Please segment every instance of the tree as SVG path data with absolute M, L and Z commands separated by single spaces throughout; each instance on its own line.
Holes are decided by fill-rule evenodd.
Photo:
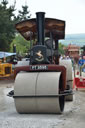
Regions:
M 60 54 L 64 54 L 65 53 L 63 47 L 64 49 L 64 45 L 61 43 L 59 43 L 59 52 Z
M 20 9 L 19 12 L 18 17 L 19 21 L 25 20 L 30 18 L 31 16 L 30 11 L 28 11 L 28 6 L 26 5 L 24 6 L 22 6 L 22 12 Z
M 24 20 L 30 17 L 29 13 L 30 13 L 28 10 L 28 6 L 22 6 L 22 11 L 19 11 L 19 13 L 16 17 L 15 14 L 15 2 L 14 5 L 8 7 L 8 2 L 7 0 L 3 0 L 0 4 L 0 51 L 9 51 L 10 49 L 10 45 L 11 43 L 15 37 L 16 33 L 15 24 L 20 21 L 23 20 Z
M 10 44 L 15 36 L 15 32 L 14 25 L 15 22 L 14 17 L 14 13 L 15 9 L 14 11 L 14 6 L 9 6 L 11 7 L 7 8 L 8 2 L 7 0 L 3 0 L 0 5 L 0 50 L 4 51 L 8 51 L 10 47 Z
M 10 46 L 10 52 L 13 52 L 13 45 L 15 44 L 16 45 L 16 49 L 17 53 L 18 53 L 22 55 L 24 54 L 22 53 L 28 53 L 28 51 L 30 48 L 30 41 L 26 41 L 19 33 L 18 35 L 16 35 L 15 39 L 13 41 Z

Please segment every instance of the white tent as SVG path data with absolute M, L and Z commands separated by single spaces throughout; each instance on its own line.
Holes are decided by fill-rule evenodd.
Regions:
M 15 53 L 3 52 L 0 52 L 0 58 L 2 58 L 15 55 L 17 54 Z

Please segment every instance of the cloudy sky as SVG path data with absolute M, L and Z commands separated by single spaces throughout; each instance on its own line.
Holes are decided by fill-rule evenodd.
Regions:
M 32 15 L 31 17 L 33 17 L 31 18 L 35 17 L 35 13 L 39 11 L 43 11 L 47 14 L 44 15 L 47 17 L 59 19 L 67 21 L 66 22 L 66 34 L 82 33 L 85 33 L 85 0 L 16 0 L 16 9 L 21 9 L 21 6 L 27 4 Z M 11 5 L 14 0 L 7 0 L 10 2 Z

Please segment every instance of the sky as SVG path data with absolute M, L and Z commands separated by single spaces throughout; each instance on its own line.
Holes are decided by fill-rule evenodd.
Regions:
M 76 34 L 85 33 L 85 0 L 16 0 L 16 9 L 19 10 L 21 9 L 22 5 L 26 5 L 27 4 L 29 8 L 27 9 L 30 10 L 31 14 L 32 14 L 31 17 L 32 18 L 36 17 L 35 13 L 39 11 L 45 12 L 45 17 L 52 18 L 61 19 L 59 20 L 64 20 L 66 23 L 65 33 L 68 34 Z M 8 0 L 10 4 L 12 4 L 14 0 Z

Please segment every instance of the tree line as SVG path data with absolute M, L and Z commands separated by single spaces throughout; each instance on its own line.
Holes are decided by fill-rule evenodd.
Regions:
M 16 10 L 16 3 L 12 4 L 14 5 L 9 5 L 8 0 L 2 0 L 2 2 L 0 2 L 0 51 L 4 51 L 13 52 L 13 45 L 16 44 L 16 49 L 17 53 L 21 53 L 20 54 L 28 52 L 30 45 L 30 43 L 23 38 L 19 33 L 17 35 L 17 32 L 15 28 L 15 24 L 23 20 L 29 19 L 31 16 L 31 12 L 30 14 L 29 7 L 27 5 L 23 6 L 22 5 L 22 9 L 18 11 L 17 17 L 15 14 Z M 63 48 L 63 46 L 60 42 L 59 47 L 59 52 L 63 54 L 64 53 Z
M 27 5 L 23 6 L 22 5 L 22 10 L 19 10 L 17 16 L 15 14 L 16 8 L 15 10 L 16 4 L 15 2 L 14 4 L 10 6 L 8 2 L 8 0 L 2 0 L 2 2 L 0 2 L 0 51 L 10 51 L 10 46 L 14 39 L 15 39 L 16 35 L 16 33 L 15 24 L 19 22 L 20 21 L 27 19 L 29 19 L 31 15 L 30 12 L 29 10 L 28 12 L 28 7 Z

